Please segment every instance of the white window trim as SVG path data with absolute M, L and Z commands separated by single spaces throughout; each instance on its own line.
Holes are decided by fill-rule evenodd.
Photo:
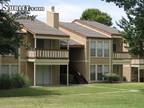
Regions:
M 104 44 L 106 42 L 108 42 L 108 50 L 110 53 L 110 46 L 109 48 L 110 42 L 109 40 L 105 41 L 107 40 L 91 40 L 91 44 L 93 42 L 95 42 L 96 45 L 95 50 L 95 56 L 91 56 L 91 46 L 93 45 L 90 45 L 90 55 L 91 57 L 102 58 L 109 58 L 110 56 L 110 54 L 108 54 L 108 57 L 105 57 L 104 54 L 105 53 Z M 98 57 L 98 53 L 97 55 L 98 49 L 98 41 L 102 41 L 102 57 Z
M 1 66 L 4 65 L 8 65 L 8 75 L 11 76 L 12 75 L 11 72 L 11 68 L 13 65 L 18 66 L 17 74 L 19 69 L 19 68 L 18 64 L 1 64 L 0 68 L 1 69 L 3 68 Z M 1 71 L 2 70 L 0 70 L 0 71 Z
M 90 81 L 99 81 L 98 78 L 98 73 L 97 69 L 98 65 L 102 65 L 102 73 L 104 76 L 105 71 L 104 73 L 104 67 L 107 66 L 108 66 L 108 73 L 109 71 L 109 66 L 111 65 L 107 64 L 91 64 L 90 66 L 94 65 L 95 67 L 95 80 L 91 80 L 90 78 Z M 91 74 L 91 68 L 90 70 L 90 76 Z M 104 81 L 104 77 L 102 79 L 102 81 Z

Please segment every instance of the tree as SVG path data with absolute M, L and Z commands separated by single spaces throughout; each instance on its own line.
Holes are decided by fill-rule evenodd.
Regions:
M 17 19 L 29 19 L 34 20 L 36 16 L 30 15 L 29 14 L 31 13 L 25 10 L 26 11 L 19 11 L 14 14 L 13 14 L 8 11 L 6 11 L 0 10 L 0 54 L 3 55 L 11 53 L 11 54 L 15 55 L 16 58 L 18 55 L 18 49 L 22 44 L 22 38 L 21 34 L 17 33 L 22 30 L 22 25 L 19 24 L 19 22 L 17 22 Z M 0 0 L 0 2 L 9 1 L 7 0 Z
M 18 51 L 17 49 L 19 48 L 21 41 L 21 36 L 18 36 L 20 35 L 16 32 L 19 31 L 21 28 L 19 23 L 15 21 L 15 17 L 13 17 L 13 15 L 9 13 L 2 11 L 0 13 L 0 54 L 3 55 L 11 53 L 15 55 L 16 56 L 18 55 Z
M 113 2 L 120 7 L 123 7 L 126 13 L 128 18 L 127 19 L 123 18 L 119 21 L 118 26 L 122 28 L 123 30 L 123 36 L 128 44 L 129 46 L 128 48 L 131 53 L 140 57 L 144 57 L 144 1 L 142 0 L 104 0 L 108 2 Z
M 126 10 L 127 10 L 132 8 L 136 6 L 137 2 L 141 0 L 103 0 L 101 1 L 111 2 L 115 3 L 117 6 L 125 8 L 123 9 Z
M 97 21 L 97 22 L 110 26 L 112 25 L 112 18 L 106 13 L 99 11 L 101 10 L 95 9 L 86 9 L 82 14 L 81 18 L 79 19 L 84 20 Z

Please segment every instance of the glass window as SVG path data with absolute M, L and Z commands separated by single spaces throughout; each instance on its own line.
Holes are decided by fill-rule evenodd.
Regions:
M 113 44 L 113 52 L 116 52 L 116 44 Z
M 13 75 L 17 74 L 18 72 L 18 65 L 11 65 L 11 70 L 10 74 Z
M 96 79 L 96 66 L 95 65 L 91 65 L 90 70 L 90 77 L 91 81 L 97 80 Z
M 103 55 L 103 41 L 97 41 L 97 57 L 102 57 Z
M 96 56 L 96 41 L 92 41 L 91 44 L 91 50 L 90 53 L 91 51 L 91 56 Z
M 9 74 L 9 65 L 1 65 L 1 70 L 0 72 L 1 76 L 3 74 Z
M 109 57 L 109 42 L 108 41 L 104 41 L 104 48 L 103 46 L 104 50 L 104 57 Z
M 39 49 L 43 49 L 44 47 L 44 40 L 42 39 L 37 39 L 37 46 L 35 46 Z
M 109 65 L 104 65 L 104 73 L 108 73 L 109 71 Z
M 103 79 L 103 66 L 101 65 L 97 65 L 97 72 L 98 78 L 96 79 L 101 80 Z

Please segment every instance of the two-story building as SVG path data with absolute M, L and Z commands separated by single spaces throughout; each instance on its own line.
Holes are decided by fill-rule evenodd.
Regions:
M 7 73 L 8 74 L 22 73 L 28 77 L 34 86 L 39 85 L 55 85 L 60 84 L 60 69 L 63 65 L 66 69 L 66 70 L 68 74 L 69 66 L 69 45 L 68 43 L 69 39 L 69 35 L 65 34 L 65 33 L 58 30 L 59 18 L 59 14 L 53 11 L 47 13 L 49 18 L 47 24 L 44 23 L 38 20 L 30 21 L 32 20 L 18 20 L 19 23 L 23 25 L 23 30 L 22 28 L 23 36 L 23 43 L 25 43 L 25 45 L 20 48 L 19 49 L 19 55 L 18 59 L 15 59 L 14 56 L 9 55 L 7 56 L 1 56 L 1 62 L 0 73 L 3 74 Z M 67 47 L 65 49 L 61 48 L 61 41 L 65 41 L 65 43 Z
M 77 46 L 79 47 L 74 47 L 70 43 L 70 70 L 75 70 L 75 72 L 80 72 L 89 83 L 96 82 L 104 80 L 103 76 L 104 74 L 109 72 L 118 74 L 121 78 L 121 79 L 125 78 L 127 82 L 143 82 L 144 80 L 144 70 L 143 72 L 144 66 L 144 60 L 134 56 L 130 54 L 129 53 L 123 38 L 122 37 L 120 32 L 116 29 L 94 21 L 74 20 L 74 21 L 70 23 L 62 22 L 60 24 L 60 30 L 64 32 L 69 35 L 70 35 L 70 39 L 73 40 L 78 43 Z
M 53 7 L 52 10 L 47 13 L 47 23 L 44 23 L 38 20 L 30 21 L 32 20 L 18 20 L 23 26 L 22 33 L 23 31 L 23 42 L 27 45 L 19 48 L 19 56 L 16 60 L 13 55 L 0 56 L 0 74 L 10 74 L 22 73 L 28 77 L 31 81 L 33 86 L 40 85 L 57 85 L 64 82 L 68 85 L 70 81 L 70 78 L 74 82 L 78 82 L 80 83 L 81 81 L 90 83 L 102 81 L 104 80 L 103 75 L 109 72 L 115 73 L 121 76 L 121 78 L 125 77 L 128 82 L 144 82 L 144 60 L 134 56 L 130 55 L 123 42 L 123 39 L 119 31 L 114 28 L 92 21 L 75 20 L 71 23 L 65 22 L 59 22 L 59 14 L 54 11 Z M 72 74 L 82 77 L 78 77 L 72 78 L 74 77 L 68 77 Z M 82 79 L 78 81 L 79 78 Z M 65 81 L 62 79 L 65 78 Z

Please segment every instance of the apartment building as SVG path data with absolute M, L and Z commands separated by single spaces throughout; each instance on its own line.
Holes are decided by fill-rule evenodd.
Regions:
M 103 75 L 106 73 L 111 72 L 116 73 L 121 76 L 121 78 L 125 77 L 128 82 L 144 82 L 144 60 L 134 56 L 130 55 L 123 42 L 123 38 L 121 36 L 120 32 L 114 28 L 92 21 L 88 21 L 76 20 L 70 23 L 66 22 L 59 22 L 59 15 L 52 7 L 52 11 L 47 12 L 47 23 L 44 23 L 38 20 L 30 21 L 32 20 L 18 20 L 23 26 L 22 32 L 23 34 L 23 41 L 26 43 L 27 47 L 23 46 L 19 49 L 19 56 L 16 60 L 13 55 L 0 56 L 0 74 L 10 74 L 22 73 L 28 77 L 34 86 L 44 85 L 48 86 L 49 85 L 58 85 L 64 83 L 68 85 L 70 83 L 76 82 L 80 83 L 82 81 L 86 83 L 100 82 L 104 80 Z M 70 77 L 72 75 L 75 77 Z
M 38 20 L 30 21 L 32 20 L 18 20 L 23 26 L 22 33 L 23 31 L 23 38 L 24 44 L 25 42 L 27 46 L 22 46 L 19 50 L 19 55 L 18 59 L 15 59 L 14 56 L 8 55 L 10 56 L 1 56 L 1 74 L 5 73 L 10 74 L 21 73 L 25 75 L 29 78 L 33 86 L 40 85 L 56 85 L 60 84 L 60 67 L 64 67 L 66 71 L 67 74 L 69 70 L 68 66 L 69 62 L 69 47 L 68 43 L 69 39 L 69 35 L 66 34 L 58 30 L 59 18 L 59 14 L 53 11 L 49 11 L 47 14 L 48 18 L 47 24 L 44 23 Z M 65 41 L 66 48 L 61 48 L 61 41 Z
M 125 78 L 127 82 L 143 82 L 144 80 L 144 70 L 143 72 L 144 66 L 144 60 L 134 56 L 129 53 L 126 44 L 124 44 L 124 40 L 121 35 L 119 31 L 116 29 L 99 23 L 94 21 L 90 21 L 74 20 L 74 21 L 70 23 L 62 22 L 60 24 L 60 30 L 69 35 L 70 35 L 70 39 L 78 43 L 74 46 L 70 44 L 70 67 L 74 68 L 70 70 L 74 70 L 75 69 L 76 72 L 80 72 L 89 83 L 97 82 L 102 81 L 104 80 L 103 76 L 104 74 L 109 72 L 118 74 L 121 78 L 121 79 Z

